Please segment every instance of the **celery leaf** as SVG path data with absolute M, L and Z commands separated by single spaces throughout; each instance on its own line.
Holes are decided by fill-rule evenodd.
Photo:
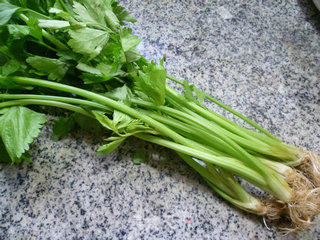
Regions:
M 12 16 L 19 8 L 19 7 L 6 2 L 0 2 L 0 26 L 7 24 L 9 20 L 10 20 Z
M 28 63 L 37 70 L 48 75 L 49 80 L 55 80 L 59 81 L 63 78 L 66 73 L 68 69 L 67 65 L 63 62 L 57 59 L 50 58 L 38 56 L 34 56 L 26 59 L 27 64 Z
M 21 158 L 26 151 L 29 150 L 29 146 L 33 141 L 39 134 L 42 126 L 46 121 L 45 115 L 36 112 L 27 108 L 21 106 L 17 107 L 13 107 L 7 108 L 0 110 L 1 117 L 0 118 L 0 135 L 4 144 L 8 154 L 10 157 L 12 162 L 21 162 Z

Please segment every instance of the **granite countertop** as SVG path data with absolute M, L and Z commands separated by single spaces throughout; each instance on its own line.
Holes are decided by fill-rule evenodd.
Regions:
M 272 230 L 267 230 L 260 218 L 237 209 L 212 192 L 202 179 L 171 151 L 138 141 L 129 142 L 109 156 L 95 155 L 101 140 L 78 131 L 59 141 L 52 140 L 52 124 L 47 124 L 32 147 L 31 152 L 35 157 L 33 162 L 14 166 L 0 165 L 0 239 L 281 239 L 320 239 L 320 226 L 316 225 L 302 234 L 282 237 Z M 159 58 L 166 52 L 168 73 L 180 78 L 187 78 L 201 88 L 257 122 L 285 141 L 313 151 L 320 151 L 320 16 L 311 0 L 267 1 L 250 1 L 174 0 L 124 0 L 120 2 L 139 20 L 133 27 L 135 33 L 144 39 L 138 49 L 149 59 Z M 131 160 L 131 154 L 125 149 L 132 144 L 144 146 L 152 153 L 149 162 L 135 166 Z

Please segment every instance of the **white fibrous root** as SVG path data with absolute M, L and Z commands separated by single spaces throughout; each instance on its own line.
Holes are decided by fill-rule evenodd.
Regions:
M 290 202 L 287 204 L 288 214 L 294 226 L 294 229 L 298 231 L 302 231 L 311 226 L 313 218 L 320 212 L 320 188 L 316 187 L 306 176 L 297 170 L 295 173 L 287 177 L 287 181 L 292 189 L 293 191 L 293 195 Z
M 320 210 L 320 188 L 315 186 L 303 173 L 297 170 L 292 172 L 285 178 L 292 190 L 292 196 L 289 202 L 285 203 L 281 201 L 275 199 L 271 200 L 265 204 L 267 210 L 265 216 L 268 221 L 272 221 L 284 218 L 288 220 L 285 227 L 280 227 L 281 232 L 288 233 L 305 230 L 313 224 L 312 220 L 313 220 L 315 216 L 319 214 Z
M 305 152 L 304 156 L 303 157 L 303 163 L 298 166 L 297 169 L 301 171 L 313 184 L 316 187 L 320 187 L 320 158 L 316 153 L 312 152 Z

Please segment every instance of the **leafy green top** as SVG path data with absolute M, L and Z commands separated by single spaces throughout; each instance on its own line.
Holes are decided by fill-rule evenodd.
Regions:
M 136 48 L 142 40 L 132 34 L 132 29 L 125 26 L 126 22 L 136 22 L 115 0 L 48 0 L 44 1 L 36 0 L 0 0 L 0 77 L 19 76 L 42 78 L 75 86 L 102 94 L 108 94 L 118 98 L 121 94 L 127 96 L 145 100 L 158 105 L 165 105 L 166 71 L 163 65 L 164 59 L 160 60 L 159 64 L 145 60 Z M 12 161 L 16 162 L 20 160 L 28 146 L 37 135 L 41 126 L 44 122 L 43 116 L 25 108 L 14 108 L 2 109 L 3 115 L 0 124 L 3 128 L 0 132 L 5 147 Z M 141 131 L 151 131 L 147 126 L 130 118 L 119 111 L 115 111 L 111 120 L 103 113 L 93 113 L 102 125 L 118 134 L 116 143 L 120 144 L 125 138 Z M 62 137 L 77 125 L 81 126 L 80 115 L 73 115 L 59 119 L 54 126 L 54 138 Z M 1 83 L 0 89 L 7 93 L 23 93 L 30 91 L 35 94 L 50 94 L 50 90 L 20 86 L 7 81 Z M 58 93 L 62 96 L 71 97 L 69 93 Z M 8 138 L 9 125 L 11 129 L 12 138 Z M 16 144 L 21 144 L 16 148 L 12 147 Z M 19 132 L 22 128 L 24 128 L 24 132 Z M 123 103 L 128 101 L 122 98 Z

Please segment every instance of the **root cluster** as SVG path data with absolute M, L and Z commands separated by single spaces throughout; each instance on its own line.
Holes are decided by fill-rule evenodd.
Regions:
M 312 221 L 315 216 L 320 212 L 320 188 L 314 186 L 314 184 L 305 176 L 300 172 L 296 171 L 295 174 L 291 174 L 291 175 L 287 177 L 287 181 L 292 189 L 293 191 L 293 195 L 290 202 L 287 205 L 287 213 L 291 220 L 295 230 L 301 231 L 304 230 L 312 225 Z
M 289 202 L 285 203 L 275 199 L 270 200 L 269 202 L 265 204 L 266 208 L 266 212 L 265 216 L 267 220 L 276 220 L 282 218 L 286 218 L 290 225 L 280 229 L 287 233 L 297 231 L 302 231 L 309 227 L 313 224 L 312 221 L 315 216 L 319 214 L 320 210 L 320 158 L 313 153 L 309 152 L 306 155 L 304 163 L 292 171 L 286 176 L 286 180 L 292 190 L 292 196 Z
M 316 187 L 320 187 L 320 157 L 318 156 L 313 152 L 306 152 L 303 158 L 303 163 L 296 168 L 301 171 L 314 185 Z

